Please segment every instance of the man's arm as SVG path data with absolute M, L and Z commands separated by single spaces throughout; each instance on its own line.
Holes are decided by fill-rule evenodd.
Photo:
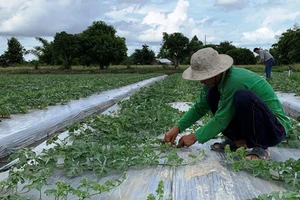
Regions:
M 264 63 L 265 59 L 264 52 L 265 51 L 261 50 L 259 51 L 260 61 L 259 63 Z
M 207 87 L 203 87 L 200 96 L 195 103 L 181 118 L 176 124 L 176 126 L 178 126 L 180 130 L 180 132 L 184 131 L 184 130 L 192 125 L 198 120 L 204 116 L 209 110 L 209 107 L 206 100 L 206 93 L 208 88 Z
M 196 102 L 184 115 L 176 124 L 176 125 L 172 127 L 169 131 L 165 133 L 163 141 L 164 140 L 165 142 L 169 142 L 172 144 L 174 144 L 179 132 L 181 132 L 185 130 L 185 129 L 189 127 L 202 117 L 209 109 L 208 105 L 206 101 L 206 95 L 207 87 L 203 87 L 200 96 Z M 180 146 L 181 145 L 177 146 L 180 147 Z

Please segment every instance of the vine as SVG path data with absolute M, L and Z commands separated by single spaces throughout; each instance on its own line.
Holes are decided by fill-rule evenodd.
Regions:
M 40 195 L 36 198 L 42 199 L 44 194 L 59 199 L 65 199 L 70 196 L 76 196 L 80 199 L 84 199 L 101 194 L 119 186 L 126 178 L 125 172 L 131 167 L 156 166 L 160 165 L 175 166 L 188 165 L 198 160 L 203 156 L 204 152 L 199 150 L 199 154 L 189 154 L 189 160 L 185 161 L 179 156 L 177 149 L 170 145 L 162 143 L 157 137 L 173 126 L 183 113 L 169 106 L 170 102 L 184 101 L 193 102 L 199 94 L 199 83 L 185 81 L 178 75 L 172 75 L 162 81 L 143 89 L 128 100 L 119 103 L 120 110 L 111 115 L 105 115 L 101 114 L 88 118 L 85 122 L 75 123 L 69 127 L 69 137 L 59 141 L 57 135 L 47 142 L 54 147 L 37 154 L 29 148 L 22 149 L 11 156 L 10 161 L 18 158 L 19 162 L 10 169 L 8 178 L 0 183 L 2 191 L 2 199 L 29 199 L 28 194 L 33 190 L 38 191 Z M 273 197 L 282 197 L 292 199 L 299 196 L 300 185 L 298 173 L 300 169 L 300 164 L 298 160 L 290 159 L 284 162 L 266 161 L 251 161 L 243 159 L 245 153 L 240 148 L 237 152 L 227 153 L 229 162 L 235 170 L 251 170 L 255 176 L 259 176 L 269 179 L 275 178 L 286 183 L 290 189 L 288 192 L 274 193 L 258 197 L 257 199 Z M 49 180 L 55 171 L 63 171 L 66 177 L 77 177 L 88 171 L 94 173 L 99 179 L 114 173 L 121 174 L 119 178 L 100 184 L 92 180 L 82 179 L 79 187 L 74 188 L 70 182 L 58 181 L 49 189 Z M 299 129 L 295 121 L 293 129 L 289 133 L 286 140 L 281 145 L 299 148 Z M 161 181 L 158 186 L 157 194 L 148 198 L 162 198 L 163 190 Z M 194 130 L 200 127 L 194 126 Z

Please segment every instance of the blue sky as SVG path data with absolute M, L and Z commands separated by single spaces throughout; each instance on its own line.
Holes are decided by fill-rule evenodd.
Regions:
M 195 35 L 204 43 L 209 44 L 218 44 L 223 41 L 229 41 L 237 47 L 246 48 L 251 50 L 255 47 L 261 47 L 268 50 L 277 40 L 276 36 L 279 36 L 288 29 L 292 28 L 296 24 L 300 24 L 300 0 L 9 0 L 0 0 L 0 55 L 7 49 L 7 40 L 13 36 L 17 38 L 26 49 L 31 49 L 35 46 L 41 46 L 41 43 L 37 42 L 35 37 L 43 37 L 49 41 L 53 40 L 53 36 L 58 32 L 65 31 L 73 34 L 81 32 L 91 25 L 93 21 L 103 21 L 115 27 L 118 36 L 125 37 L 129 56 L 136 49 L 141 49 L 143 44 L 147 44 L 156 54 L 158 52 L 162 41 L 162 33 L 166 32 L 170 34 L 176 32 L 180 32 L 190 39 Z M 33 59 L 33 56 L 26 56 L 26 59 Z

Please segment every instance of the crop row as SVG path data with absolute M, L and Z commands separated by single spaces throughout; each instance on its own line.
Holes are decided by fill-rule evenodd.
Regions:
M 161 81 L 141 90 L 129 99 L 119 103 L 120 109 L 113 115 L 96 115 L 89 118 L 84 122 L 74 124 L 69 127 L 70 136 L 62 141 L 58 143 L 56 137 L 49 141 L 55 147 L 44 151 L 40 155 L 36 155 L 31 149 L 25 148 L 14 154 L 11 159 L 19 158 L 19 163 L 10 170 L 8 179 L 0 183 L 3 189 L 3 196 L 7 198 L 11 197 L 17 199 L 21 197 L 28 200 L 34 191 L 38 191 L 37 198 L 43 199 L 44 195 L 55 197 L 55 199 L 63 199 L 72 196 L 76 196 L 80 199 L 85 199 L 109 190 L 118 185 L 125 179 L 122 173 L 132 166 L 141 167 L 149 166 L 166 165 L 177 166 L 182 165 L 184 161 L 177 155 L 177 149 L 161 143 L 154 138 L 163 133 L 171 127 L 183 113 L 178 110 L 172 108 L 168 103 L 175 102 L 193 102 L 198 97 L 200 89 L 200 83 L 183 80 L 179 74 L 174 74 Z M 71 181 L 58 181 L 53 185 L 48 186 L 49 180 L 53 180 L 53 173 L 58 170 L 67 177 L 82 177 L 85 173 L 90 172 L 94 173 L 99 179 L 117 171 L 120 175 L 120 179 L 116 180 L 117 184 L 112 181 L 104 185 L 100 185 L 92 180 L 83 179 L 78 187 L 74 188 Z M 286 165 L 290 166 L 297 166 L 294 168 L 289 167 L 289 174 L 293 175 L 299 171 L 298 161 L 289 160 Z M 293 187 L 292 192 L 299 190 L 300 177 L 294 178 L 291 182 L 289 176 L 285 176 L 288 178 L 282 180 L 291 183 L 297 183 Z M 278 84 L 277 76 L 282 83 L 284 77 L 289 82 L 290 77 L 278 75 L 273 78 L 271 84 Z M 293 133 L 296 141 L 299 136 L 299 130 L 295 126 L 294 132 L 289 133 L 288 139 Z M 261 164 L 261 170 L 269 170 L 273 166 Z M 282 162 L 277 165 L 284 166 L 284 162 Z M 192 155 L 191 158 L 197 158 L 197 155 Z M 274 168 L 277 164 L 272 162 Z M 62 158 L 63 163 L 59 162 Z M 21 184 L 23 188 L 19 188 Z M 72 145 L 69 145 L 71 140 Z
M 11 75 L 0 75 L 0 115 L 8 117 L 10 114 L 25 113 L 32 109 L 43 109 L 49 106 L 68 103 L 71 99 L 77 99 L 89 96 L 95 93 L 98 93 L 134 83 L 146 79 L 159 75 L 157 74 L 87 74 L 55 75 L 32 75 L 28 74 L 20 75 Z
M 173 75 L 160 82 L 154 84 L 142 89 L 128 100 L 119 103 L 120 109 L 117 113 L 117 117 L 112 115 L 96 115 L 89 118 L 84 122 L 74 124 L 69 127 L 70 136 L 58 144 L 57 137 L 48 142 L 53 144 L 55 147 L 44 151 L 41 155 L 36 155 L 31 149 L 25 148 L 12 155 L 11 159 L 19 158 L 19 162 L 10 171 L 10 175 L 6 181 L 0 183 L 4 190 L 3 195 L 7 197 L 13 197 L 26 199 L 35 194 L 34 191 L 38 191 L 37 198 L 43 194 L 60 199 L 66 198 L 69 195 L 86 198 L 102 192 L 101 187 L 96 183 L 90 181 L 90 185 L 85 185 L 87 181 L 83 178 L 81 187 L 72 188 L 71 182 L 65 183 L 58 180 L 55 185 L 48 188 L 49 180 L 53 180 L 52 176 L 55 171 L 59 170 L 67 177 L 76 177 L 81 176 L 88 171 L 91 171 L 99 178 L 106 176 L 114 172 L 119 172 L 121 177 L 123 172 L 132 166 L 140 167 L 145 166 L 169 165 L 176 166 L 182 164 L 183 160 L 178 157 L 176 149 L 155 139 L 157 135 L 161 134 L 173 125 L 182 112 L 171 107 L 168 103 L 176 101 L 192 101 L 197 97 L 200 90 L 199 83 L 195 82 L 191 83 L 183 80 L 180 75 Z M 62 158 L 64 162 L 61 164 L 57 164 Z M 69 145 L 69 141 L 72 141 L 72 145 Z M 90 189 L 90 193 L 84 192 Z M 157 155 L 157 151 L 162 152 Z M 33 161 L 28 163 L 28 159 Z M 27 194 L 26 189 L 30 189 Z
M 71 99 L 77 99 L 89 96 L 92 94 L 101 92 L 133 83 L 158 75 L 159 74 L 90 74 L 54 75 L 11 75 L 0 75 L 0 86 L 1 90 L 0 95 L 0 116 L 7 117 L 11 114 L 21 113 L 25 113 L 32 109 L 43 109 L 49 106 L 68 103 Z M 300 95 L 300 88 L 298 87 L 300 83 L 300 73 L 294 73 L 290 76 L 285 73 L 277 73 L 275 72 L 270 83 L 275 90 L 285 92 L 292 92 Z M 183 91 L 185 95 L 189 95 L 189 91 Z

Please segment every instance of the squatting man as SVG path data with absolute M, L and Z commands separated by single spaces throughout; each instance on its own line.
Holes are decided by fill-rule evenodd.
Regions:
M 201 49 L 192 55 L 190 63 L 190 67 L 185 70 L 181 76 L 185 79 L 195 81 L 199 81 L 203 86 L 199 97 L 194 104 L 164 136 L 164 141 L 174 144 L 179 133 L 182 132 L 204 116 L 209 110 L 213 115 L 209 122 L 200 128 L 194 133 L 182 136 L 179 140 L 177 147 L 190 146 L 196 142 L 205 143 L 221 132 L 226 138 L 223 142 L 218 142 L 211 145 L 211 150 L 224 151 L 225 145 L 229 144 L 232 151 L 240 147 L 249 148 L 253 149 L 247 154 L 246 158 L 251 159 L 261 159 L 268 160 L 270 155 L 268 147 L 275 146 L 285 139 L 287 131 L 291 128 L 291 121 L 285 114 L 278 98 L 273 89 L 266 80 L 257 74 L 251 71 L 233 66 L 233 58 L 225 54 L 220 54 L 211 47 Z

